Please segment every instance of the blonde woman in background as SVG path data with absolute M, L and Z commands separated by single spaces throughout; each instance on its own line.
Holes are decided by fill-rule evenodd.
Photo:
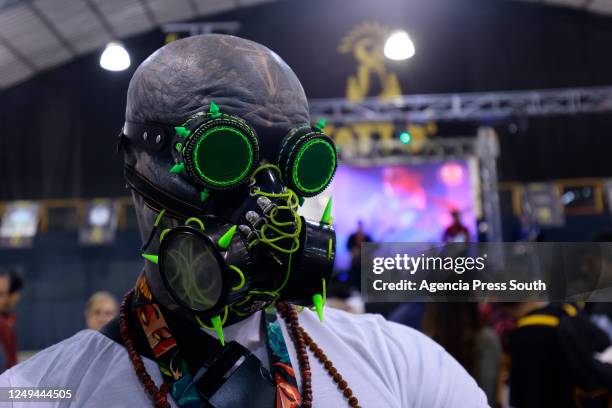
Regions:
M 93 294 L 89 299 L 85 307 L 84 315 L 87 327 L 92 330 L 98 330 L 117 315 L 118 311 L 118 304 L 115 298 L 109 292 L 100 291 Z

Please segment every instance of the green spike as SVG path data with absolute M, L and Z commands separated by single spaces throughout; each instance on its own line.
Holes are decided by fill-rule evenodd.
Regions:
M 322 118 L 316 123 L 315 127 L 319 130 L 323 130 L 326 126 L 327 122 L 326 119 Z
M 158 264 L 158 255 L 148 254 L 144 253 L 143 252 L 142 257 L 151 262 L 155 264 Z
M 210 112 L 212 117 L 215 118 L 221 116 L 220 110 L 218 105 L 215 102 L 211 101 L 209 112 Z
M 324 304 L 323 303 L 323 299 L 322 295 L 317 293 L 317 294 L 313 295 L 313 301 L 316 311 L 317 314 L 319 318 L 320 322 L 323 322 L 323 308 Z
M 331 216 L 332 201 L 332 197 L 330 197 L 327 203 L 320 222 L 322 224 L 326 224 L 331 225 L 333 220 Z
M 211 322 L 220 342 L 221 342 L 222 346 L 224 346 L 224 335 L 220 316 L 218 315 L 211 318 Z
M 301 196 L 298 196 L 298 200 L 299 206 L 302 206 L 304 204 L 305 200 L 305 198 Z
M 217 242 L 218 245 L 220 249 L 224 251 L 228 249 L 230 245 L 233 236 L 236 230 L 237 226 L 233 225 L 232 227 L 221 236 Z
M 174 128 L 176 132 L 181 138 L 185 138 L 189 136 L 191 132 L 191 131 L 184 127 L 180 126 L 176 127 L 174 127 Z
M 185 167 L 184 163 L 181 162 L 176 164 L 170 169 L 170 173 L 175 174 L 179 174 L 183 171 Z
M 200 201 L 203 202 L 207 199 L 209 195 L 209 191 L 206 189 L 205 189 L 200 192 Z

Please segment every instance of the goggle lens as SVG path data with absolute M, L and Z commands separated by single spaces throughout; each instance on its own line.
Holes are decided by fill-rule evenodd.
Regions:
M 223 277 L 222 268 L 214 254 L 214 250 L 208 241 L 204 239 L 197 234 L 186 231 L 172 231 L 165 236 L 160 249 L 161 255 L 161 270 L 169 290 L 176 300 L 195 311 L 207 311 L 218 303 L 223 291 Z
M 193 162 L 195 170 L 204 183 L 212 187 L 225 188 L 241 183 L 250 172 L 254 162 L 254 149 L 250 139 L 239 130 L 228 126 L 217 126 L 209 129 L 203 133 L 194 145 L 193 154 Z
M 301 192 L 311 195 L 321 193 L 327 186 L 333 177 L 336 167 L 336 152 L 334 146 L 324 139 L 312 139 L 303 145 L 298 152 L 295 159 L 292 172 L 292 177 L 295 184 Z

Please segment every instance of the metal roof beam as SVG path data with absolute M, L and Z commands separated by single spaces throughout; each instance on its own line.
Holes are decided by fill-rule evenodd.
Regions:
M 24 3 L 28 8 L 40 21 L 56 38 L 60 44 L 66 48 L 70 52 L 72 57 L 76 56 L 78 53 L 75 48 L 69 40 L 60 33 L 58 29 L 44 13 L 31 1 L 25 1 Z

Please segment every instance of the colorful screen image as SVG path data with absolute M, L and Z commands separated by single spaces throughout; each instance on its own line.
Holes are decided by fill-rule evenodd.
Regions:
M 461 222 L 467 229 L 471 241 L 476 241 L 476 218 L 474 206 L 474 183 L 467 160 L 458 161 L 433 162 L 418 164 L 369 167 L 340 165 L 327 194 L 333 196 L 334 212 L 334 224 L 337 234 L 337 243 L 336 270 L 345 270 L 350 267 L 351 258 L 347 243 L 350 235 L 356 231 L 360 221 L 366 235 L 376 242 L 442 242 L 445 231 L 453 222 L 452 212 L 458 210 Z

